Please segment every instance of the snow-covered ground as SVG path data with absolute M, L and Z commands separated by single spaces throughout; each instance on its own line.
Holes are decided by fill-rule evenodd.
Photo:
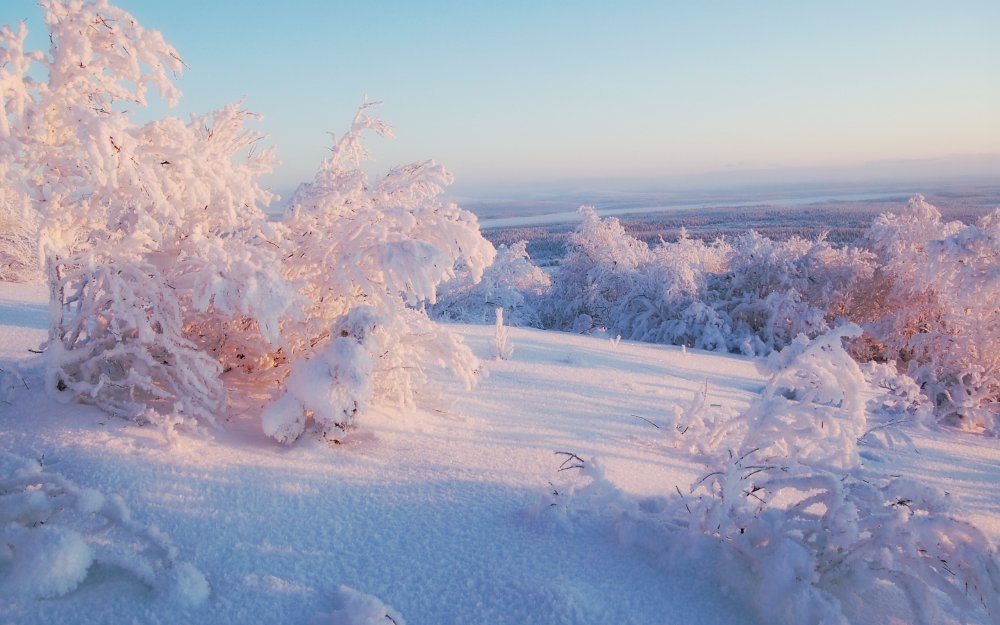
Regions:
M 77 588 L 57 598 L 38 598 L 36 590 L 60 571 L 20 570 L 0 550 L 0 623 L 264 623 L 557 624 L 748 624 L 760 622 L 749 605 L 720 587 L 718 571 L 697 561 L 669 561 L 626 534 L 614 514 L 576 512 L 554 503 L 573 471 L 558 471 L 570 454 L 602 466 L 610 483 L 638 501 L 686 490 L 705 470 L 658 427 L 705 389 L 714 409 L 741 412 L 764 387 L 766 377 L 750 359 L 550 332 L 511 329 L 512 358 L 494 360 L 493 327 L 455 326 L 489 369 L 472 391 L 440 378 L 416 410 L 381 410 L 366 416 L 340 445 L 313 434 L 286 448 L 264 436 L 257 419 L 234 415 L 208 441 L 185 435 L 171 444 L 155 429 L 111 417 L 88 406 L 59 404 L 41 392 L 41 373 L 31 352 L 45 337 L 45 292 L 42 288 L 0 284 L 0 366 L 8 372 L 0 414 L 0 450 L 39 464 L 35 469 L 109 496 L 120 495 L 136 526 L 157 528 L 176 549 L 176 561 L 193 565 L 211 586 L 208 598 L 198 604 L 196 591 L 160 593 L 119 567 L 95 563 Z M 1000 538 L 1000 447 L 995 440 L 958 433 L 913 431 L 917 454 L 904 447 L 868 456 L 883 473 L 915 476 L 958 496 L 972 521 L 996 543 Z M 890 622 L 884 605 L 872 605 L 869 623 Z

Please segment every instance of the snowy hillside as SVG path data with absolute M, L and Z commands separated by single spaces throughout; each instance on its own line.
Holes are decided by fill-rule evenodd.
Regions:
M 83 505 L 67 512 L 65 497 L 28 530 L 43 553 L 62 553 L 64 560 L 22 568 L 15 555 L 0 553 L 0 621 L 7 623 L 408 623 L 412 624 L 523 623 L 766 623 L 756 599 L 733 587 L 732 562 L 656 520 L 668 497 L 687 492 L 705 471 L 690 439 L 667 427 L 701 400 L 717 415 L 742 413 L 765 387 L 766 375 L 749 359 L 552 332 L 510 329 L 511 358 L 494 361 L 493 327 L 456 326 L 489 370 L 471 392 L 445 378 L 435 379 L 413 412 L 373 411 L 342 444 L 309 435 L 287 448 L 264 436 L 259 420 L 235 414 L 207 441 L 184 434 L 170 444 L 155 428 L 112 417 L 90 406 L 57 404 L 41 391 L 41 369 L 30 352 L 44 338 L 45 294 L 41 288 L 1 284 L 0 343 L 7 401 L 0 405 L 0 450 L 4 450 L 0 515 L 8 524 L 19 505 L 10 487 L 15 463 L 37 462 L 33 472 L 76 486 L 78 502 L 101 493 L 131 511 L 132 535 L 120 540 L 119 563 L 101 561 L 101 545 L 116 537 L 99 526 L 77 531 L 86 544 L 44 551 L 61 534 L 40 534 L 46 521 L 68 525 L 86 512 Z M 995 440 L 969 434 L 906 429 L 919 453 L 902 443 L 893 450 L 862 447 L 865 465 L 883 474 L 906 475 L 951 493 L 994 543 L 1000 539 L 1000 451 Z M 848 615 L 852 623 L 885 623 L 903 607 L 880 601 Z M 181 577 L 166 589 L 136 573 L 142 558 Z M 160 540 L 176 550 L 157 559 L 142 545 Z M 96 562 L 87 568 L 78 562 L 94 554 Z M 205 599 L 198 571 L 211 590 Z M 985 613 L 976 613 L 972 622 L 988 622 Z
M 824 234 L 790 237 L 803 223 L 779 223 L 780 239 L 728 223 L 730 235 L 708 241 L 681 229 L 669 240 L 649 241 L 586 205 L 550 272 L 533 263 L 524 239 L 493 247 L 475 214 L 444 198 L 454 175 L 432 159 L 373 173 L 365 139 L 394 134 L 368 98 L 276 216 L 266 176 L 278 162 L 256 115 L 239 101 L 184 118 L 156 111 L 180 103 L 179 76 L 189 68 L 176 48 L 108 0 L 41 1 L 44 23 L 0 28 L 0 623 L 298 623 L 345 625 L 508 623 L 692 623 L 801 625 L 989 623 L 1000 619 L 1000 447 L 1000 209 L 954 222 L 920 194 L 876 216 L 842 245 Z

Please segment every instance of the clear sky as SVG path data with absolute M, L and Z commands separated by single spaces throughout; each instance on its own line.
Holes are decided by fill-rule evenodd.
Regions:
M 866 163 L 964 156 L 1000 155 L 1000 2 L 995 0 L 815 2 L 689 1 L 387 1 L 119 0 L 145 27 L 161 31 L 190 67 L 177 83 L 185 94 L 177 113 L 205 112 L 237 99 L 266 118 L 261 124 L 283 163 L 267 182 L 281 192 L 311 177 L 329 142 L 327 131 L 341 133 L 365 95 L 385 102 L 380 115 L 394 127 L 398 139 L 372 142 L 380 169 L 433 157 L 456 174 L 458 190 L 473 195 L 522 188 L 572 188 L 573 184 L 646 185 L 712 172 L 775 173 L 800 168 L 863 171 Z M 26 19 L 36 46 L 47 44 L 40 10 L 29 0 L 1 0 L 0 23 Z

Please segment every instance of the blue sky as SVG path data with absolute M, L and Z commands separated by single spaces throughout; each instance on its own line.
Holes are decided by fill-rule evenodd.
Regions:
M 932 2 L 655 2 L 434 2 L 312 2 L 289 0 L 284 2 L 119 0 L 145 27 L 162 31 L 191 68 L 177 81 L 185 95 L 176 113 L 204 112 L 238 99 L 265 118 L 261 125 L 284 163 L 266 182 L 282 192 L 311 177 L 329 142 L 326 132 L 342 133 L 364 95 L 385 101 L 380 115 L 395 127 L 397 140 L 372 142 L 379 169 L 433 157 L 457 175 L 457 189 L 471 195 L 544 188 L 657 186 L 704 174 L 795 178 L 795 171 L 864 173 L 870 162 L 905 162 L 963 156 L 971 168 L 981 167 L 979 156 L 1000 153 L 1000 1 Z M 40 10 L 27 0 L 3 0 L 0 22 L 27 20 L 35 45 L 46 44 Z

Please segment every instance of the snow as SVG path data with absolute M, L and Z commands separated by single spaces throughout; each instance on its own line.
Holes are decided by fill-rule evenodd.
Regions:
M 0 359 L 6 361 L 25 358 L 31 354 L 24 353 L 26 349 L 36 349 L 47 337 L 47 319 L 48 311 L 47 292 L 36 285 L 13 283 L 3 283 L 0 294 Z
M 398 625 L 405 625 L 405 621 L 392 608 L 387 606 L 375 597 L 342 585 L 335 595 L 335 599 L 338 604 L 336 609 L 329 614 L 321 614 L 310 622 L 314 625 L 384 625 L 388 622 Z
M 653 512 L 678 488 L 685 492 L 705 469 L 665 428 L 703 397 L 712 411 L 743 412 L 764 389 L 767 375 L 753 359 L 563 333 L 507 328 L 512 357 L 496 361 L 496 329 L 491 326 L 452 326 L 485 364 L 477 388 L 468 390 L 442 374 L 411 410 L 374 409 L 340 443 L 307 433 L 291 446 L 277 444 L 263 433 L 258 414 L 269 398 L 233 411 L 209 441 L 182 433 L 168 442 L 157 429 L 110 416 L 91 406 L 59 404 L 41 391 L 42 370 L 31 351 L 44 339 L 45 289 L 0 283 L 0 368 L 21 378 L 0 408 L 0 447 L 74 487 L 76 515 L 95 514 L 119 500 L 120 524 L 148 530 L 144 539 L 172 546 L 171 566 L 154 573 L 173 577 L 161 585 L 121 566 L 90 561 L 92 528 L 28 528 L 38 552 L 19 550 L 16 558 L 32 558 L 24 568 L 0 550 L 0 621 L 25 624 L 62 622 L 403 624 L 662 623 L 749 625 L 760 622 L 750 602 L 719 584 L 724 559 L 698 558 L 696 545 L 669 545 L 670 533 L 639 523 L 623 523 L 616 501 L 631 496 L 641 511 Z M 996 440 L 959 432 L 915 429 L 909 433 L 919 455 L 902 446 L 863 454 L 867 464 L 886 474 L 902 474 L 948 492 L 963 504 L 967 517 L 995 543 L 1000 539 L 1000 448 Z M 573 453 L 603 480 L 604 500 L 590 493 L 566 504 L 582 471 L 558 469 L 568 457 Z M 873 603 L 862 622 L 885 622 L 890 605 Z
M 1 587 L 4 592 L 16 597 L 54 597 L 63 595 L 77 587 L 84 577 L 93 560 L 93 556 L 87 544 L 79 534 L 59 528 L 41 526 L 32 530 L 13 531 L 11 527 L 1 535 L 11 556 L 6 565 L 8 569 L 18 573 L 6 577 Z

